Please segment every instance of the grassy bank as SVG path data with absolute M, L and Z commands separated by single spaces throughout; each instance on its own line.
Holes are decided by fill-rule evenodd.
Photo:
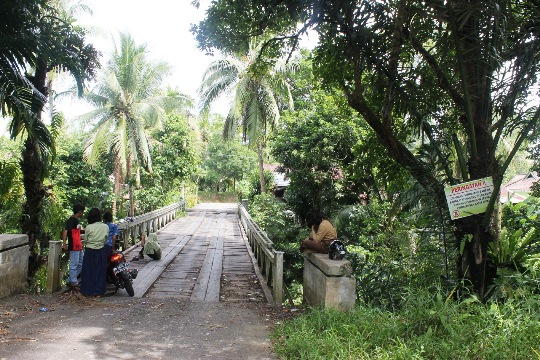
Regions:
M 521 300 L 508 301 L 503 304 L 483 304 L 473 298 L 460 302 L 444 299 L 440 296 L 431 296 L 427 294 L 418 294 L 410 297 L 399 311 L 391 312 L 365 306 L 357 306 L 355 310 L 347 313 L 329 310 L 324 311 L 315 309 L 306 314 L 282 324 L 274 330 L 274 350 L 282 359 L 540 359 L 540 298 L 536 296 Z

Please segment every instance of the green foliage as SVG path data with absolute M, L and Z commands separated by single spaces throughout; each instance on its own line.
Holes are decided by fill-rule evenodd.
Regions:
M 80 116 L 81 120 L 90 122 L 93 127 L 85 140 L 84 157 L 90 164 L 96 164 L 105 154 L 114 165 L 114 174 L 117 187 L 115 188 L 116 196 L 121 196 L 118 184 L 129 183 L 130 199 L 135 186 L 139 185 L 139 171 L 144 168 L 151 174 L 153 166 L 152 162 L 150 130 L 160 129 L 166 119 L 165 109 L 171 111 L 183 108 L 190 103 L 188 96 L 169 90 L 164 92 L 161 87 L 163 81 L 170 72 L 171 68 L 167 63 L 150 61 L 147 56 L 146 45 L 138 45 L 129 33 L 120 33 L 120 45 L 115 47 L 111 58 L 101 74 L 94 92 L 86 93 L 84 97 L 96 109 Z M 171 141 L 171 146 L 178 139 L 181 145 L 186 138 L 184 131 L 179 134 L 169 133 L 162 133 L 163 141 Z M 134 215 L 135 205 L 134 200 L 130 205 L 129 214 Z M 169 124 L 176 129 L 181 129 L 171 120 Z M 182 171 L 185 167 L 181 167 L 177 170 L 171 167 L 169 171 Z M 167 150 L 173 152 L 182 150 L 176 147 Z
M 46 288 L 47 280 L 47 265 L 45 264 L 41 265 L 32 277 L 30 282 L 30 286 L 28 290 L 29 292 L 37 294 L 43 294 Z
M 248 203 L 248 207 L 250 215 L 260 228 L 265 231 L 269 239 L 274 243 L 275 249 L 284 252 L 284 276 L 286 285 L 290 285 L 294 282 L 301 283 L 303 264 L 303 257 L 299 250 L 300 242 L 306 238 L 308 234 L 308 229 L 301 229 L 295 220 L 294 214 L 285 203 L 276 200 L 274 196 L 269 194 L 255 195 L 252 200 Z
M 386 230 L 392 231 L 392 219 L 387 218 L 392 205 L 388 202 L 378 201 L 373 201 L 365 205 L 357 205 L 344 208 L 339 214 L 336 221 L 336 225 L 339 229 L 339 236 L 346 239 L 352 244 L 360 245 L 370 249 L 377 246 L 390 244 L 381 244 L 373 240 Z
M 24 199 L 24 191 L 22 181 L 22 175 L 18 161 L 10 160 L 0 160 L 0 233 L 20 233 L 19 220 L 21 213 L 21 209 Z
M 137 213 L 142 213 L 152 211 L 176 201 L 182 197 L 182 186 L 186 189 L 186 184 L 195 171 L 200 160 L 196 149 L 194 131 L 190 127 L 186 116 L 171 114 L 166 119 L 161 130 L 156 130 L 153 134 L 154 143 L 151 150 L 151 156 L 153 163 L 153 173 L 141 170 L 141 187 L 136 190 L 134 195 Z
M 197 24 L 192 26 L 191 31 L 195 34 L 201 50 L 209 53 L 213 53 L 214 49 L 224 49 L 228 52 L 235 53 L 244 53 L 248 51 L 248 46 L 247 37 L 243 36 L 228 36 L 216 37 L 215 34 L 224 34 L 230 32 L 240 34 L 245 31 L 253 36 L 263 35 L 264 31 L 259 25 L 253 22 L 254 19 L 264 18 L 267 19 L 270 32 L 277 34 L 283 31 L 283 27 L 289 27 L 293 31 L 296 27 L 296 21 L 289 18 L 291 9 L 284 3 L 271 5 L 271 10 L 280 15 L 267 17 L 269 8 L 266 6 L 260 6 L 252 7 L 252 2 L 248 0 L 240 0 L 238 1 L 224 1 L 216 2 L 207 10 L 207 19 Z M 276 42 L 270 42 L 266 51 L 275 56 L 282 51 L 281 44 L 276 44 Z M 240 9 L 252 9 L 247 13 L 241 13 L 237 11 Z M 291 45 L 295 39 L 289 39 Z M 222 21 L 227 18 L 226 24 Z M 236 16 L 229 16 L 232 14 L 236 14 Z
M 312 29 L 318 33 L 318 43 L 313 53 L 315 83 L 321 82 L 327 90 L 342 89 L 347 106 L 356 111 L 373 131 L 365 136 L 385 149 L 387 157 L 392 159 L 371 172 L 360 170 L 352 178 L 343 167 L 344 178 L 355 182 L 348 194 L 357 195 L 361 184 L 375 177 L 376 190 L 366 193 L 392 196 L 401 190 L 410 175 L 433 199 L 437 206 L 436 212 L 448 218 L 444 186 L 491 175 L 498 186 L 513 157 L 528 139 L 538 142 L 536 127 L 540 114 L 538 103 L 527 101 L 537 82 L 540 59 L 536 54 L 540 42 L 536 27 L 524 25 L 534 23 L 539 14 L 537 2 L 524 2 L 517 6 L 503 6 L 497 1 L 472 2 L 467 0 L 456 0 L 443 7 L 440 2 L 410 1 L 339 1 L 217 0 L 212 2 L 203 21 L 194 28 L 200 46 L 207 50 L 238 51 L 240 44 L 255 35 L 279 34 L 269 44 L 269 53 L 275 53 L 278 41 L 285 47 L 294 43 L 306 29 Z M 486 228 L 494 212 L 494 196 L 485 213 L 471 218 L 454 220 L 455 247 L 464 249 L 458 258 L 458 277 L 470 277 L 480 293 L 485 287 L 485 256 L 478 265 L 474 242 L 460 243 L 470 235 L 479 240 L 482 254 L 494 237 L 493 233 L 479 234 L 481 228 Z M 327 214 L 329 205 L 316 190 L 337 200 L 332 184 L 320 187 L 318 178 L 306 171 L 301 178 L 306 179 L 305 193 L 290 191 L 291 205 L 299 215 L 305 211 L 301 206 L 322 208 Z M 498 156 L 496 150 L 501 141 L 511 133 L 516 139 L 507 156 Z M 397 186 L 388 186 L 385 176 L 395 175 L 388 169 L 397 164 L 407 175 L 400 172 Z M 285 154 L 300 158 L 309 152 L 290 146 Z M 366 153 L 358 164 L 371 157 L 370 151 L 360 151 Z M 351 145 L 337 137 L 336 144 Z M 326 144 L 322 141 L 315 149 L 324 149 Z
M 272 142 L 272 156 L 288 170 L 291 183 L 286 192 L 285 197 L 290 207 L 297 214 L 303 216 L 311 209 L 317 209 L 327 214 L 332 214 L 343 204 L 353 203 L 357 201 L 360 189 L 353 183 L 348 182 L 348 172 L 346 166 L 354 160 L 350 145 L 358 142 L 361 130 L 358 118 L 350 111 L 346 107 L 342 99 L 334 94 L 326 94 L 320 91 L 315 91 L 309 95 L 313 104 L 311 108 L 284 115 L 281 129 L 276 134 Z
M 490 244 L 490 254 L 492 258 L 493 264 L 499 267 L 522 268 L 522 264 L 526 261 L 529 255 L 531 242 L 533 240 L 533 236 L 535 232 L 534 228 L 523 234 L 523 229 L 520 229 L 510 232 L 506 227 L 501 230 L 499 241 Z
M 516 204 L 508 203 L 503 205 L 501 222 L 503 228 L 507 228 L 509 232 L 516 231 L 520 229 L 525 233 L 529 232 L 532 229 L 534 229 L 534 237 L 531 241 L 538 245 L 534 247 L 535 251 L 540 252 L 540 199 L 534 197 L 530 197 L 522 202 Z
M 225 140 L 234 139 L 236 133 L 241 130 L 243 140 L 253 148 L 257 148 L 262 193 L 267 191 L 262 177 L 264 160 L 263 151 L 266 145 L 266 137 L 278 124 L 283 109 L 293 109 L 293 103 L 290 87 L 285 75 L 294 70 L 289 63 L 284 63 L 262 51 L 267 47 L 267 37 L 251 37 L 246 43 L 250 45 L 246 51 L 240 53 L 234 52 L 225 58 L 211 63 L 205 73 L 199 91 L 201 98 L 201 108 L 206 112 L 215 100 L 225 94 L 229 94 L 233 99 L 223 126 L 223 136 Z
M 538 234 L 540 222 L 538 216 L 540 212 L 540 202 L 535 197 L 530 197 L 526 201 L 516 204 L 507 203 L 503 207 L 501 222 L 503 226 L 500 232 L 498 241 L 490 243 L 488 255 L 491 261 L 497 268 L 497 276 L 491 289 L 490 298 L 501 300 L 526 297 L 530 294 L 540 294 L 540 283 L 539 279 L 540 273 L 540 238 Z
M 365 304 L 381 308 L 392 309 L 399 307 L 401 304 L 407 288 L 411 285 L 411 263 L 409 258 L 403 258 L 399 259 L 389 248 L 381 248 L 375 251 L 367 251 L 361 247 L 349 246 L 347 248 L 348 253 L 347 258 L 351 263 L 356 281 L 356 295 L 358 300 Z
M 540 198 L 540 181 L 536 181 L 531 187 L 531 193 L 534 197 L 539 198 Z
M 508 268 L 502 268 L 498 269 L 497 277 L 494 279 L 494 283 L 490 290 L 489 297 L 491 301 L 497 301 L 502 302 L 516 300 L 525 301 L 528 299 L 536 297 L 540 292 L 540 272 L 538 268 L 540 264 L 540 259 L 536 258 L 534 261 L 534 266 L 529 266 L 530 271 L 525 271 L 521 272 Z
M 202 164 L 202 170 L 205 174 L 200 179 L 200 188 L 204 190 L 225 191 L 235 191 L 237 183 L 242 181 L 245 177 L 257 170 L 257 154 L 239 141 L 239 139 L 231 139 L 225 142 L 220 135 L 215 134 L 209 138 L 204 160 Z
M 112 173 L 112 164 L 104 158 L 99 162 L 91 166 L 83 160 L 83 149 L 82 138 L 75 135 L 65 134 L 58 143 L 57 156 L 57 160 L 53 165 L 49 180 L 53 187 L 56 196 L 63 204 L 68 216 L 71 215 L 71 208 L 74 203 L 82 203 L 88 208 L 93 207 L 97 207 L 101 209 L 110 209 L 113 196 L 113 185 L 108 176 Z
M 441 278 L 450 279 L 451 267 L 448 263 L 453 254 L 444 245 L 445 240 L 436 220 L 431 218 L 431 227 L 416 228 L 427 221 L 407 213 L 397 212 L 394 204 L 382 201 L 373 201 L 365 205 L 358 205 L 346 208 L 339 213 L 335 222 L 339 237 L 347 246 L 348 254 L 347 258 L 351 261 L 357 282 L 357 298 L 363 302 L 375 306 L 392 309 L 400 306 L 405 292 L 410 288 L 425 288 L 439 283 Z M 453 286 L 450 282 L 444 286 Z M 418 215 L 419 210 L 413 212 Z
M 187 116 L 169 115 L 163 124 L 163 128 L 158 130 L 153 135 L 154 143 L 151 153 L 153 161 L 154 173 L 157 173 L 163 179 L 171 180 L 174 179 L 181 181 L 186 180 L 195 172 L 196 167 L 200 160 L 196 151 L 195 142 L 195 135 L 188 122 Z M 168 182 L 164 181 L 161 185 L 166 186 Z
M 494 303 L 483 304 L 473 297 L 456 303 L 441 293 L 433 295 L 425 291 L 407 294 L 402 309 L 392 312 L 366 306 L 357 306 L 353 311 L 347 312 L 314 309 L 307 314 L 281 324 L 273 331 L 274 349 L 282 359 L 501 359 L 519 359 L 534 358 L 540 349 L 538 345 L 540 338 L 540 298 L 536 296 L 500 304 Z

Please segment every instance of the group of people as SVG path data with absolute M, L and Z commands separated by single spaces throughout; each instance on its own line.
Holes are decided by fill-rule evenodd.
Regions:
M 74 204 L 73 209 L 73 214 L 66 222 L 62 234 L 63 250 L 69 251 L 69 272 L 67 282 L 69 286 L 80 291 L 83 296 L 96 297 L 103 296 L 106 290 L 107 272 L 108 262 L 111 255 L 115 250 L 119 232 L 118 227 L 113 221 L 112 213 L 108 211 L 102 214 L 98 208 L 91 208 L 87 215 L 87 226 L 83 230 L 78 220 L 84 215 L 85 207 L 81 204 Z M 159 258 L 151 257 L 157 259 L 161 258 L 161 252 L 156 234 L 150 234 L 151 241 L 145 241 L 152 244 L 153 248 L 159 247 Z M 142 238 L 143 254 L 145 249 L 144 234 Z M 155 250 L 150 253 L 154 254 Z

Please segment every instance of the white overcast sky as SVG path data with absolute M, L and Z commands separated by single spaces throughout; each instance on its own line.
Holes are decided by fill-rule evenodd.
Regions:
M 191 5 L 191 0 L 86 0 L 87 5 L 93 10 L 93 15 L 81 14 L 79 24 L 99 27 L 108 33 L 107 38 L 91 37 L 91 41 L 97 49 L 103 53 L 103 61 L 113 49 L 110 34 L 116 38 L 120 32 L 126 32 L 131 34 L 137 44 L 147 44 L 148 58 L 155 60 L 163 60 L 173 66 L 173 72 L 167 83 L 189 94 L 194 95 L 202 77 L 203 72 L 207 66 L 214 58 L 205 55 L 197 49 L 196 42 L 189 30 L 192 24 L 197 23 L 204 18 L 204 11 L 203 6 L 198 9 Z
M 80 25 L 96 27 L 102 30 L 102 35 L 89 36 L 88 40 L 102 53 L 101 63 L 105 64 L 113 48 L 112 36 L 118 39 L 119 32 L 126 32 L 131 34 L 137 44 L 147 44 L 148 59 L 155 61 L 164 61 L 172 66 L 172 73 L 163 85 L 172 87 L 195 98 L 197 89 L 202 79 L 204 71 L 211 62 L 218 59 L 219 55 L 211 57 L 198 50 L 194 35 L 189 31 L 192 24 L 196 24 L 204 18 L 206 9 L 211 0 L 202 0 L 199 10 L 191 5 L 192 0 L 83 0 L 93 11 L 92 15 L 83 13 L 78 16 Z M 82 101 L 70 100 L 64 100 L 56 103 L 57 109 L 65 114 L 68 120 L 91 110 L 91 107 Z M 222 99 L 213 107 L 213 111 L 226 115 L 228 108 L 228 99 Z M 69 82 L 59 79 L 55 84 L 56 91 L 61 91 L 69 87 Z M 0 124 L 0 134 L 3 127 L 8 124 L 6 120 Z M 311 46 L 308 39 L 305 46 Z
M 113 48 L 113 36 L 117 41 L 119 32 L 126 32 L 131 34 L 136 44 L 146 44 L 147 54 L 148 59 L 152 61 L 164 61 L 172 66 L 172 73 L 164 82 L 164 86 L 169 86 L 189 95 L 195 97 L 205 69 L 217 56 L 208 56 L 197 49 L 197 45 L 193 34 L 189 31 L 192 24 L 197 23 L 203 19 L 205 14 L 205 4 L 209 4 L 209 0 L 203 1 L 199 10 L 191 5 L 191 0 L 86 0 L 85 3 L 92 9 L 93 14 L 79 14 L 79 25 L 96 27 L 102 30 L 104 34 L 89 36 L 89 40 L 102 54 L 101 62 L 104 66 Z M 63 101 L 57 106 L 69 117 L 82 114 L 91 109 L 77 101 Z M 225 112 L 226 104 L 219 104 L 214 110 L 221 113 Z

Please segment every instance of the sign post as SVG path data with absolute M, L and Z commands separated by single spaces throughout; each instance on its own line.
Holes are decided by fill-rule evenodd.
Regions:
M 486 178 L 480 179 L 447 187 L 445 187 L 445 193 L 450 213 L 451 219 L 453 220 L 477 214 L 483 213 L 486 211 L 489 200 L 494 189 L 493 180 L 491 176 Z

